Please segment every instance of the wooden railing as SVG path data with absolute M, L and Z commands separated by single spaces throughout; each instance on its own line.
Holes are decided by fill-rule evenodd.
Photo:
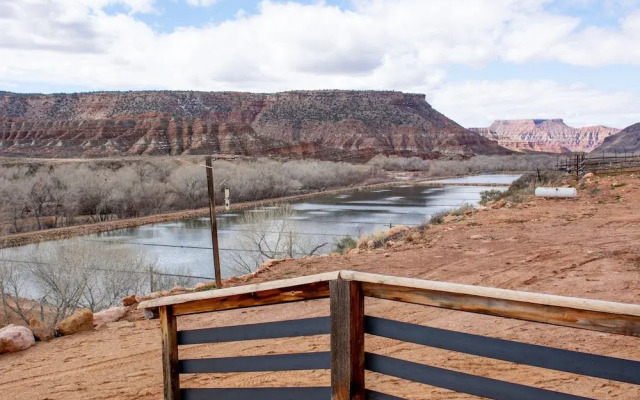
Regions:
M 339 271 L 325 274 L 162 298 L 143 302 L 139 305 L 149 315 L 159 316 L 161 321 L 164 381 L 164 397 L 169 400 L 232 399 L 280 400 L 287 399 L 358 399 L 392 400 L 398 397 L 366 389 L 365 370 L 490 399 L 546 399 L 557 400 L 586 398 L 416 363 L 377 354 L 365 352 L 365 334 L 488 358 L 581 375 L 640 385 L 640 362 L 499 339 L 396 321 L 364 315 L 365 298 L 368 297 L 597 331 L 612 334 L 640 337 L 640 305 L 626 304 L 465 285 L 386 276 L 348 271 Z M 330 316 L 324 317 L 247 325 L 177 331 L 176 316 L 317 299 L 330 298 Z M 236 388 L 180 389 L 180 374 L 273 371 L 331 369 L 331 387 Z M 309 353 L 202 359 L 179 359 L 179 346 L 195 344 L 319 335 L 330 334 L 330 351 Z

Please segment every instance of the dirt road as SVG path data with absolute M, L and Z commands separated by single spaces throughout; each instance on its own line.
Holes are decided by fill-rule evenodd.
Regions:
M 580 186 L 579 200 L 534 200 L 520 207 L 481 211 L 456 222 L 432 227 L 398 247 L 349 256 L 308 258 L 283 262 L 251 282 L 286 278 L 340 269 L 358 270 L 386 274 L 640 304 L 640 175 L 611 178 L 597 178 Z M 91 399 L 160 399 L 162 386 L 160 355 L 160 338 L 158 322 L 154 321 L 118 322 L 98 330 L 41 343 L 26 351 L 0 356 L 0 399 L 56 400 Z M 640 339 L 436 309 L 367 300 L 367 313 L 409 322 L 567 349 L 640 360 Z M 367 350 L 408 360 L 592 398 L 634 400 L 640 398 L 640 387 L 545 370 L 380 339 L 367 337 Z M 328 301 L 309 302 L 179 318 L 179 328 L 232 325 L 328 315 Z M 190 376 L 182 381 L 183 387 L 296 386 L 329 385 L 328 370 L 279 373 L 219 374 Z M 266 340 L 187 347 L 180 355 L 186 358 L 302 352 L 328 349 L 328 337 L 319 337 L 273 341 Z M 473 397 L 373 374 L 367 374 L 368 387 L 412 399 L 464 399 Z

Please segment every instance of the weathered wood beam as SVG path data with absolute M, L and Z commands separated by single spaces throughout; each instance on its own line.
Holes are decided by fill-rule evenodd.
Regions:
M 320 282 L 326 282 L 339 278 L 340 271 L 331 272 L 294 278 L 259 283 L 214 290 L 205 291 L 164 297 L 144 301 L 139 304 L 138 309 L 156 308 L 166 305 L 171 305 L 190 302 L 200 300 L 223 298 L 235 295 L 248 294 L 274 289 L 281 289 L 313 283 Z
M 331 297 L 330 301 L 331 335 L 331 384 L 332 400 L 364 400 L 365 392 L 364 359 L 364 298 L 360 282 L 348 281 L 339 279 L 330 282 Z
M 550 324 L 640 337 L 640 305 L 628 304 L 551 295 L 484 287 L 386 276 L 365 273 L 344 271 L 341 276 L 346 279 L 362 282 L 363 291 L 365 296 L 450 309 L 497 316 Z
M 178 355 L 176 318 L 171 307 L 172 306 L 162 306 L 159 310 L 161 330 L 163 375 L 164 389 L 164 400 L 180 400 L 179 374 L 178 369 Z
M 261 306 L 327 298 L 329 297 L 329 283 L 325 281 L 296 286 L 266 290 L 227 296 L 222 298 L 217 297 L 213 298 L 176 304 L 172 306 L 176 316 L 200 313 Z

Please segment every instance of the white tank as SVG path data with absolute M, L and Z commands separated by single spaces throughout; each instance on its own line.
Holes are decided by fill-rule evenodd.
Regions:
M 570 188 L 560 187 L 537 187 L 535 190 L 535 196 L 539 197 L 552 198 L 573 198 L 577 197 L 577 190 L 574 188 L 568 187 Z

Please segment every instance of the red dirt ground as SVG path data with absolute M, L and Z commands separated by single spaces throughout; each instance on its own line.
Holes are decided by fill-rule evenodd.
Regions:
M 640 175 L 597 177 L 580 186 L 578 200 L 553 200 L 535 199 L 518 207 L 481 211 L 456 222 L 431 227 L 397 247 L 338 257 L 317 257 L 286 261 L 252 279 L 251 283 L 342 269 L 358 270 L 377 273 L 640 304 Z M 93 399 L 161 399 L 162 385 L 159 324 L 157 320 L 114 323 L 103 328 L 39 344 L 26 351 L 0 356 L 0 399 L 56 400 Z M 367 313 L 413 323 L 568 349 L 595 353 L 640 361 L 640 339 L 390 302 L 367 300 Z M 367 337 L 367 350 L 412 361 L 592 398 L 636 400 L 640 398 L 640 387 L 502 362 L 383 339 Z M 178 318 L 180 328 L 232 325 L 328 315 L 328 302 L 323 300 Z M 329 385 L 328 370 L 278 373 L 234 373 L 190 376 L 182 381 L 182 387 L 300 386 Z M 186 358 L 268 354 L 328 350 L 328 337 L 270 340 L 191 346 L 180 352 Z M 374 374 L 366 374 L 369 388 L 412 399 L 465 399 L 474 397 Z

